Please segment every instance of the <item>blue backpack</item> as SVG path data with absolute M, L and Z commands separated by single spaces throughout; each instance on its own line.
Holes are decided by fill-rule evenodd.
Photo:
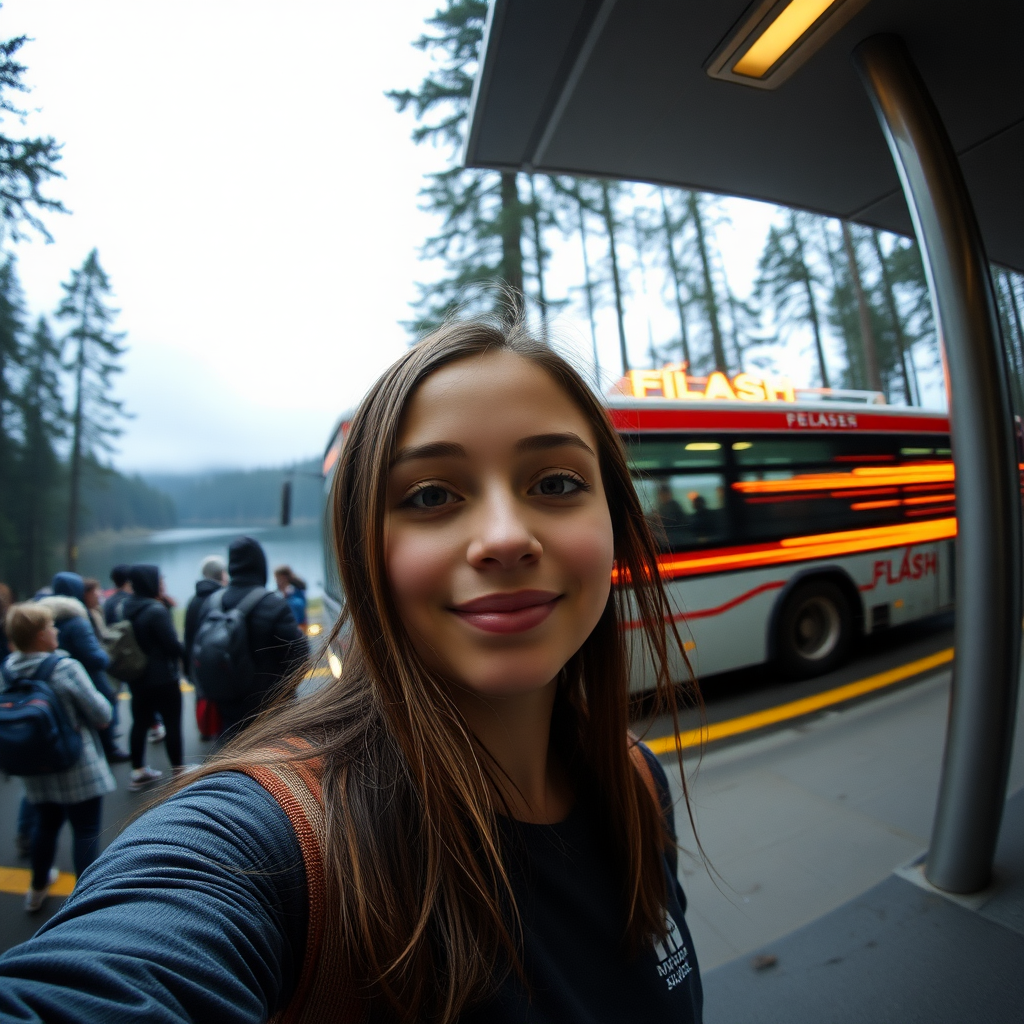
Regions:
M 62 655 L 50 654 L 31 676 L 17 676 L 4 664 L 0 668 L 6 687 L 0 694 L 0 771 L 13 776 L 31 776 L 61 772 L 73 766 L 81 757 L 83 740 L 48 682 Z

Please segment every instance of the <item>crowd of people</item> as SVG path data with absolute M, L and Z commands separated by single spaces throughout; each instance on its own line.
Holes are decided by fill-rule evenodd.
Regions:
M 197 658 L 212 597 L 222 614 L 247 603 L 242 622 L 248 669 L 229 699 L 216 700 L 197 685 L 197 717 L 201 739 L 222 743 L 245 727 L 284 679 L 307 657 L 305 582 L 286 565 L 274 572 L 277 590 L 269 590 L 266 555 L 257 540 L 242 536 L 230 545 L 227 558 L 210 554 L 200 565 L 200 578 L 184 615 L 184 640 L 180 639 L 173 618 L 174 600 L 168 595 L 158 565 L 115 565 L 110 572 L 112 587 L 105 595 L 100 581 L 63 570 L 30 601 L 14 603 L 10 588 L 0 583 L 0 643 L 4 652 L 2 690 L 12 700 L 0 700 L 0 740 L 6 773 L 23 778 L 24 792 L 17 821 L 16 850 L 31 862 L 31 881 L 24 905 L 28 913 L 39 911 L 59 873 L 53 866 L 58 836 L 65 821 L 71 823 L 75 874 L 80 875 L 98 856 L 103 797 L 117 788 L 111 766 L 130 761 L 129 791 L 145 790 L 161 780 L 165 773 L 147 763 L 147 743 L 164 742 L 173 777 L 189 770 L 183 751 L 182 680 L 198 683 Z M 125 685 L 130 696 L 131 719 L 127 752 L 119 747 L 121 690 Z M 81 738 L 60 762 L 60 727 Z M 55 740 L 28 732 L 48 723 Z

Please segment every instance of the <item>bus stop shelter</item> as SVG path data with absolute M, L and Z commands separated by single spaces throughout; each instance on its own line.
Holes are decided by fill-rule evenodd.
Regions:
M 958 514 L 956 652 L 944 764 L 925 877 L 935 891 L 955 898 L 924 905 L 885 882 L 861 907 L 836 911 L 793 940 L 809 954 L 855 944 L 857 913 L 886 914 L 903 929 L 901 941 L 874 962 L 873 974 L 843 979 L 840 953 L 830 980 L 811 969 L 776 1017 L 760 989 L 726 966 L 709 979 L 709 992 L 730 993 L 730 1019 L 962 1019 L 964 978 L 957 970 L 965 943 L 998 977 L 1024 953 L 1024 884 L 1019 877 L 1015 929 L 971 931 L 957 916 L 971 896 L 990 888 L 1003 814 L 1021 664 L 1021 461 L 988 261 L 1024 272 L 1024 76 L 1019 72 L 1024 6 L 1007 0 L 704 0 L 492 0 L 465 148 L 465 163 L 473 167 L 636 180 L 745 197 L 800 208 L 918 238 L 947 369 Z M 1024 806 L 1018 798 L 1006 817 L 1003 840 L 1017 836 L 1024 861 Z M 929 1016 L 903 998 L 908 992 L 931 992 Z M 946 936 L 925 964 L 919 955 L 926 934 Z M 854 997 L 872 992 L 871 1006 L 893 1008 L 880 1016 Z M 833 1012 L 825 984 L 848 1011 Z

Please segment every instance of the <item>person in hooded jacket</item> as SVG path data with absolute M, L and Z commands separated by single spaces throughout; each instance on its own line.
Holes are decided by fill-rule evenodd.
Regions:
M 255 669 L 252 687 L 240 702 L 218 702 L 226 737 L 235 732 L 258 713 L 281 682 L 308 657 L 308 644 L 285 597 L 275 591 L 268 591 L 247 617 L 249 647 Z M 268 577 L 267 560 L 261 545 L 253 538 L 244 536 L 233 541 L 229 548 L 228 572 L 229 584 L 224 593 L 221 605 L 226 612 L 235 607 L 256 587 L 265 588 Z
M 128 760 L 128 755 L 116 747 L 115 736 L 119 723 L 116 694 L 106 675 L 109 658 L 98 637 L 85 603 L 85 582 L 77 572 L 57 572 L 51 583 L 53 594 L 38 600 L 51 611 L 58 633 L 59 647 L 83 665 L 98 692 L 111 704 L 113 711 L 110 725 L 100 730 L 99 734 L 105 755 L 109 763 L 120 763 Z
M 180 664 L 185 652 L 173 626 L 169 611 L 160 599 L 160 574 L 157 565 L 138 564 L 131 567 L 130 577 L 133 593 L 124 603 L 123 614 L 133 625 L 136 640 L 147 659 L 146 669 L 140 678 L 130 683 L 133 721 L 130 740 L 132 770 L 129 790 L 139 790 L 162 777 L 162 772 L 145 764 L 146 734 L 155 714 L 161 714 L 166 731 L 164 740 L 171 765 L 176 772 L 182 768 L 182 702 L 180 686 Z

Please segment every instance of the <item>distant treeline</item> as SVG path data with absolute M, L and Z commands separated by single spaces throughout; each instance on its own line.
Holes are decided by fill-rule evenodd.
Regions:
M 169 496 L 177 511 L 177 522 L 183 526 L 203 526 L 260 525 L 278 522 L 280 518 L 282 486 L 286 479 L 292 479 L 292 519 L 297 522 L 318 520 L 321 512 L 322 483 L 319 474 L 319 460 L 313 459 L 287 467 L 246 470 L 230 470 L 188 474 L 146 474 L 145 483 Z

